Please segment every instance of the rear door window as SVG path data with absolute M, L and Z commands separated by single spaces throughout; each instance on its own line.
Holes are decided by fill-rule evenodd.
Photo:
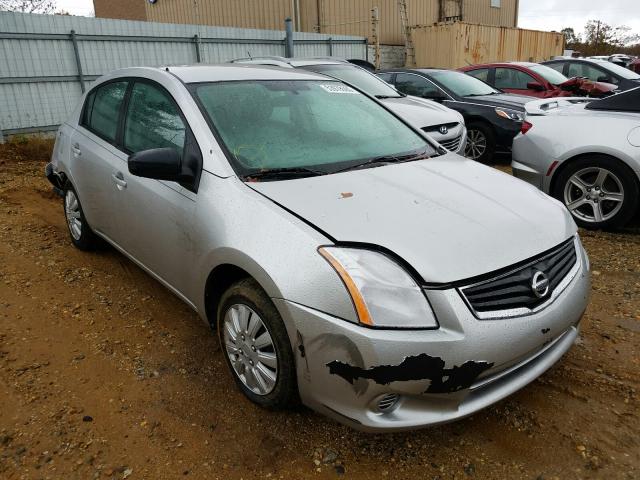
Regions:
M 526 73 L 516 69 L 508 68 L 495 68 L 495 87 L 501 89 L 513 89 L 526 90 L 528 89 L 527 84 L 531 82 L 535 82 L 535 79 Z
M 171 148 L 182 154 L 185 146 L 186 126 L 173 99 L 164 89 L 146 82 L 138 82 L 133 85 L 125 119 L 124 134 L 124 146 L 126 150 L 132 153 L 158 148 Z
M 115 143 L 118 126 L 118 121 L 121 108 L 128 85 L 127 81 L 120 82 L 112 82 L 97 88 L 88 95 L 85 104 L 83 126 L 102 138 L 111 143 Z
M 395 84 L 398 90 L 408 95 L 420 97 L 433 97 L 443 95 L 442 91 L 432 83 L 420 76 L 412 74 L 398 73 L 396 76 Z

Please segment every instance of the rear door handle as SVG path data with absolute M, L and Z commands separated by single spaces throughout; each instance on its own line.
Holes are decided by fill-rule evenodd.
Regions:
M 121 190 L 125 189 L 127 187 L 127 183 L 124 179 L 124 177 L 122 173 L 118 171 L 112 174 L 112 178 L 118 189 Z
M 72 145 L 72 150 L 74 157 L 78 157 L 81 156 L 82 153 L 80 147 L 78 143 L 76 143 Z

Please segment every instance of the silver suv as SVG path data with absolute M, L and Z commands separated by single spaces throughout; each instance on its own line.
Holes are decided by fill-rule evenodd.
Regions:
M 439 143 L 450 151 L 462 154 L 466 145 L 467 135 L 464 119 L 460 113 L 434 101 L 407 95 L 398 91 L 376 75 L 347 61 L 331 57 L 327 58 L 289 58 L 273 57 L 254 57 L 234 60 L 230 63 L 238 63 L 303 69 L 336 78 L 355 87 L 377 99 L 390 109 L 418 128 L 422 130 Z
M 47 176 L 64 194 L 64 210 L 72 242 L 80 249 L 91 249 L 99 239 L 106 240 L 182 299 L 218 332 L 224 357 L 240 390 L 255 403 L 272 408 L 288 406 L 297 401 L 356 428 L 368 430 L 401 430 L 460 419 L 501 399 L 529 383 L 556 362 L 573 345 L 589 291 L 589 264 L 572 220 L 564 206 L 517 179 L 450 152 L 372 98 L 339 81 L 310 72 L 249 66 L 212 66 L 125 69 L 100 77 L 59 132 Z

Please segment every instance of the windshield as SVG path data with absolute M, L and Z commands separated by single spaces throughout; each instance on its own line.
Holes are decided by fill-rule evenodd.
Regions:
M 368 160 L 405 155 L 414 153 L 429 156 L 436 154 L 435 149 L 420 135 L 408 127 L 383 107 L 347 85 L 334 81 L 303 80 L 281 81 L 243 81 L 196 84 L 191 88 L 204 113 L 226 147 L 229 159 L 235 171 L 242 177 L 267 170 L 308 169 L 316 173 L 331 173 L 357 166 Z
M 452 71 L 435 71 L 429 73 L 434 79 L 442 84 L 446 88 L 450 90 L 456 95 L 462 97 L 488 95 L 499 93 L 499 91 L 478 79 L 463 73 Z
M 547 81 L 554 85 L 559 85 L 567 81 L 569 79 L 561 73 L 545 65 L 536 65 L 534 66 L 530 66 L 529 68 L 541 76 Z
M 395 98 L 402 96 L 392 87 L 375 75 L 368 72 L 358 67 L 347 65 L 326 65 L 311 65 L 303 67 L 304 69 L 327 75 L 338 79 L 355 86 L 366 93 L 373 96 L 386 98 L 390 97 Z
M 614 63 L 607 61 L 594 62 L 604 68 L 621 77 L 626 79 L 635 80 L 640 79 L 640 75 L 628 69 Z

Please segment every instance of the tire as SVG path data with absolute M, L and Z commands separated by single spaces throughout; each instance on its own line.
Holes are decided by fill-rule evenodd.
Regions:
M 493 160 L 496 148 L 495 135 L 491 127 L 484 123 L 480 122 L 469 122 L 467 125 L 467 142 L 464 153 L 466 157 L 482 163 L 488 163 Z
M 605 155 L 593 154 L 574 161 L 560 172 L 554 184 L 552 195 L 566 206 L 579 226 L 590 229 L 615 229 L 626 225 L 637 211 L 639 198 L 639 186 L 635 174 L 621 162 L 614 158 Z
M 287 331 L 280 315 L 270 299 L 254 279 L 244 279 L 232 285 L 222 296 L 217 313 L 218 336 L 223 354 L 230 371 L 239 388 L 252 402 L 269 409 L 282 409 L 294 406 L 298 403 L 298 394 L 295 363 Z M 272 345 L 266 345 L 270 339 Z
M 68 229 L 72 243 L 79 249 L 85 251 L 90 251 L 95 249 L 99 243 L 98 238 L 90 227 L 84 215 L 77 193 L 71 184 L 67 181 L 64 186 L 63 191 L 63 208 Z

